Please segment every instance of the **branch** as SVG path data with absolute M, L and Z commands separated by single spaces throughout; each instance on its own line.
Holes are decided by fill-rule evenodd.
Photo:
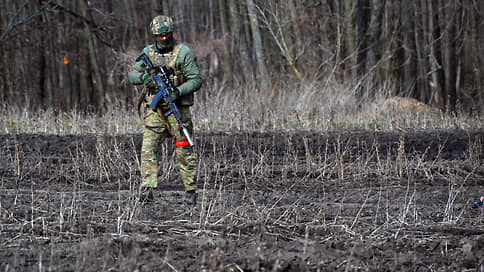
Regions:
M 11 19 L 6 29 L 1 33 L 0 38 L 0 42 L 5 40 L 8 36 L 8 34 L 18 27 L 22 25 L 27 23 L 40 15 L 46 11 L 52 11 L 59 10 L 69 14 L 74 17 L 81 20 L 84 23 L 91 27 L 94 32 L 102 31 L 106 31 L 106 28 L 96 23 L 92 20 L 80 14 L 73 11 L 73 10 L 62 5 L 53 0 L 48 0 L 41 6 L 39 10 L 35 11 L 35 12 L 24 19 L 18 21 L 14 23 L 15 20 L 23 9 L 30 3 L 26 2 L 22 5 L 17 12 Z M 106 42 L 97 35 L 96 35 L 102 42 L 110 46 L 112 46 Z
M 258 6 L 256 6 L 263 20 L 262 21 L 266 26 L 285 59 L 286 59 L 289 65 L 302 83 L 304 78 L 299 70 L 296 65 L 294 58 L 291 53 L 287 45 L 286 41 L 282 27 L 282 23 L 279 20 L 278 14 L 270 14 L 274 19 L 277 26 L 277 30 L 278 36 L 275 31 L 272 27 L 269 19 L 266 15 L 264 11 Z M 274 11 L 277 12 L 277 7 Z
M 74 17 L 79 19 L 84 23 L 92 27 L 94 31 L 99 31 L 97 30 L 106 31 L 105 27 L 102 26 L 97 24 L 92 20 L 80 14 L 73 11 L 73 10 L 62 5 L 57 3 L 57 1 L 49 0 L 48 2 L 52 8 L 53 9 L 58 9 L 67 13 L 73 16 Z
M 49 0 L 47 3 L 42 6 L 39 10 L 35 12 L 31 15 L 22 20 L 18 21 L 14 23 L 14 20 L 18 17 L 21 12 L 29 3 L 25 2 L 18 10 L 16 14 L 12 17 L 7 26 L 5 30 L 1 33 L 0 37 L 0 41 L 4 41 L 9 33 L 19 26 L 27 23 L 38 16 L 45 10 L 47 9 L 48 5 L 50 5 L 51 0 Z

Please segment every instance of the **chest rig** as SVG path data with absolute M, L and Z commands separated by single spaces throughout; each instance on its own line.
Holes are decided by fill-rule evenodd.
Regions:
M 183 84 L 183 75 L 181 71 L 181 67 L 176 67 L 176 61 L 180 52 L 182 45 L 181 43 L 176 43 L 171 51 L 165 53 L 161 53 L 156 50 L 154 45 L 148 51 L 148 56 L 154 67 L 155 68 L 159 67 L 166 66 L 168 71 L 169 76 L 172 81 L 174 86 L 177 87 Z

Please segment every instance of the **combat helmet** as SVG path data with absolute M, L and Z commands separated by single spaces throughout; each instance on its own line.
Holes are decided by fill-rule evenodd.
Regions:
M 168 16 L 159 15 L 154 18 L 153 19 L 150 24 L 151 33 L 155 36 L 160 35 L 167 35 L 168 33 L 172 33 L 174 30 L 174 22 L 172 18 Z
M 164 51 L 170 50 L 173 48 L 175 41 L 173 37 L 174 26 L 174 22 L 172 18 L 168 16 L 159 15 L 154 18 L 151 22 L 150 27 L 151 32 L 156 39 L 155 43 L 157 50 L 161 52 Z

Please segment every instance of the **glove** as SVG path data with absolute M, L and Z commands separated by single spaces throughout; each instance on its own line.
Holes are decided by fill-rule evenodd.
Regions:
M 145 73 L 141 75 L 141 78 L 144 83 L 146 87 L 151 88 L 157 88 L 156 83 L 151 75 L 147 73 Z
M 175 101 L 179 96 L 180 98 L 180 93 L 178 89 L 175 87 L 174 86 L 174 91 L 171 92 L 171 96 L 172 94 L 173 100 L 171 101 Z

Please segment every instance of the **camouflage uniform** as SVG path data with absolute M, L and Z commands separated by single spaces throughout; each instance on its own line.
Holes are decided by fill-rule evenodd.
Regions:
M 186 191 L 193 191 L 197 188 L 196 179 L 197 158 L 193 150 L 190 146 L 177 121 L 172 114 L 167 117 L 163 116 L 168 110 L 167 103 L 160 103 L 156 111 L 151 110 L 148 106 L 156 93 L 156 89 L 152 87 L 144 87 L 147 88 L 144 102 L 146 106 L 144 118 L 143 140 L 141 153 L 142 167 L 141 165 L 142 182 L 141 186 L 147 188 L 157 188 L 158 168 L 157 164 L 156 151 L 159 147 L 159 143 L 170 137 L 174 139 L 176 155 L 182 178 Z M 202 81 L 199 69 L 194 55 L 188 47 L 171 38 L 167 46 L 158 46 L 157 42 L 145 47 L 143 51 L 150 59 L 154 67 L 161 66 L 166 66 L 170 72 L 170 76 L 180 95 L 175 101 L 182 115 L 182 121 L 187 127 L 191 135 L 193 131 L 190 109 L 194 100 L 194 92 L 201 88 Z M 156 16 L 150 26 L 153 34 L 165 34 L 173 31 L 173 22 L 170 17 L 162 16 Z M 142 61 L 138 61 L 129 74 L 129 81 L 134 85 L 142 84 L 146 69 Z

